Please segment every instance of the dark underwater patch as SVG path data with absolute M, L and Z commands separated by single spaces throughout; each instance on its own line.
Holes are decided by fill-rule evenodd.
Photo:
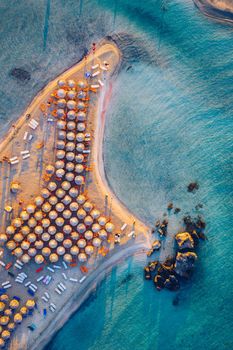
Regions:
M 29 73 L 26 69 L 20 68 L 14 68 L 10 71 L 9 75 L 12 77 L 13 77 L 19 81 L 24 82 L 28 81 L 32 78 L 31 77 L 30 71 Z

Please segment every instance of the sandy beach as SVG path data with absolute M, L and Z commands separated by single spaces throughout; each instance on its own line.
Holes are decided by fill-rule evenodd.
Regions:
M 122 232 L 120 244 L 114 245 L 114 236 L 110 236 L 109 254 L 105 257 L 97 253 L 89 259 L 87 265 L 89 270 L 85 281 L 81 284 L 69 281 L 63 281 L 61 273 L 65 269 L 57 270 L 52 274 L 52 281 L 47 287 L 35 281 L 41 275 L 35 273 L 37 265 L 31 262 L 24 266 L 23 270 L 27 275 L 29 280 L 38 285 L 36 296 L 38 309 L 34 312 L 33 316 L 26 319 L 14 334 L 13 349 L 41 349 L 50 341 L 54 334 L 78 308 L 113 265 L 133 254 L 147 250 L 151 243 L 150 229 L 127 209 L 118 199 L 109 186 L 106 179 L 103 158 L 103 142 L 106 114 L 111 97 L 112 86 L 121 62 L 121 54 L 116 46 L 111 43 L 105 43 L 98 47 L 94 55 L 90 54 L 87 58 L 71 68 L 46 86 L 35 98 L 25 112 L 14 124 L 5 137 L 0 145 L 0 158 L 17 156 L 20 160 L 19 164 L 13 166 L 6 162 L 2 161 L 0 170 L 1 174 L 0 186 L 1 200 L 1 209 L 3 213 L 0 224 L 3 232 L 10 219 L 18 214 L 39 192 L 46 182 L 43 176 L 46 165 L 55 163 L 54 153 L 56 136 L 56 129 L 55 122 L 49 123 L 46 113 L 42 113 L 40 108 L 41 104 L 46 102 L 56 86 L 58 79 L 80 79 L 84 73 L 84 68 L 107 59 L 110 69 L 104 77 L 104 85 L 101 91 L 91 96 L 91 104 L 88 111 L 87 126 L 93 140 L 91 150 L 90 164 L 92 169 L 89 173 L 85 190 L 89 200 L 102 212 L 110 218 L 115 227 L 115 232 L 121 232 L 121 228 L 125 223 L 126 229 Z M 54 314 L 49 310 L 45 319 L 43 316 L 43 308 L 48 307 L 41 298 L 45 291 L 50 293 L 52 302 L 57 306 Z M 12 280 L 12 287 L 8 291 L 10 295 L 20 295 L 22 300 L 28 298 L 26 290 L 23 285 L 19 285 Z M 68 278 L 73 277 L 79 281 L 83 275 L 78 266 L 65 270 Z M 66 283 L 67 288 L 62 297 L 53 292 L 60 280 Z M 20 193 L 16 196 L 9 191 L 12 181 L 19 181 L 21 188 Z M 29 130 L 27 117 L 28 113 L 39 124 L 35 132 Z M 25 149 L 29 150 L 31 155 L 27 160 L 20 159 L 20 152 Z M 3 260 L 7 263 L 12 260 L 12 256 L 4 248 L 4 256 Z M 13 207 L 13 214 L 4 213 L 4 207 L 7 204 Z M 25 142 L 24 137 L 26 130 L 33 135 L 30 141 Z M 2 267 L 1 282 L 9 277 Z M 36 330 L 32 332 L 26 327 L 33 322 L 36 326 Z M 128 235 L 133 229 L 137 237 L 134 239 Z M 16 275 L 17 269 L 13 266 L 12 270 Z
M 232 23 L 233 21 L 233 6 L 232 1 L 228 0 L 193 0 L 195 5 L 199 8 L 201 12 L 205 14 L 207 16 L 219 21 L 223 22 Z

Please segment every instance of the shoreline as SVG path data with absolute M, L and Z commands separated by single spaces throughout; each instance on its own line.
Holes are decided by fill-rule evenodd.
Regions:
M 206 16 L 217 21 L 221 23 L 233 24 L 233 12 L 227 11 L 227 9 L 222 9 L 218 8 L 212 4 L 208 1 L 204 0 L 193 0 L 193 1 L 195 5 L 200 11 L 202 13 Z
M 93 290 L 101 283 L 112 268 L 131 256 L 136 255 L 143 254 L 146 248 L 143 244 L 139 244 L 128 247 L 122 249 L 118 254 L 114 254 L 108 259 L 103 262 L 103 264 L 98 266 L 94 272 L 89 276 L 87 285 L 83 284 L 77 292 L 61 311 L 63 317 L 61 318 L 58 312 L 56 316 L 42 334 L 40 334 L 39 342 L 34 342 L 30 350 L 43 350 L 51 342 L 53 338 L 60 330 L 65 324 L 71 318 L 74 313 L 76 313 L 81 306 L 87 299 Z M 69 311 L 72 310 L 72 312 Z

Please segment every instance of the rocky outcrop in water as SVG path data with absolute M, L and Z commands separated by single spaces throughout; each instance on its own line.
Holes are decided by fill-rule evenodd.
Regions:
M 175 238 L 179 249 L 180 250 L 190 249 L 194 249 L 194 241 L 191 235 L 187 232 L 182 232 L 184 233 L 180 233 L 176 234 Z
M 187 187 L 188 192 L 193 192 L 199 189 L 199 184 L 196 182 L 191 182 Z
M 197 257 L 196 253 L 192 252 L 188 252 L 184 253 L 178 252 L 176 256 L 176 261 L 174 267 L 176 274 L 182 277 L 188 278 L 190 274 L 191 271 L 193 270 L 196 259 L 197 261 Z

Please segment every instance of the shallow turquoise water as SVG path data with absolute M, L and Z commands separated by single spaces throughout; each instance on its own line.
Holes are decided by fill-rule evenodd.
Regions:
M 4 54 L 0 58 L 1 67 L 0 71 L 1 115 L 2 120 L 11 120 L 19 114 L 35 94 L 45 83 L 82 57 L 84 48 L 105 35 L 113 34 L 124 53 L 124 65 L 114 86 L 113 98 L 108 113 L 108 120 L 105 138 L 105 160 L 107 176 L 112 187 L 122 201 L 141 218 L 150 223 L 163 214 L 170 200 L 183 209 L 178 217 L 170 216 L 169 232 L 173 234 L 180 226 L 183 212 L 195 213 L 195 205 L 201 202 L 204 206 L 202 211 L 206 219 L 209 241 L 200 245 L 199 260 L 191 284 L 185 285 L 179 293 L 181 301 L 177 307 L 172 306 L 174 295 L 166 292 L 158 293 L 154 290 L 152 283 L 144 282 L 142 274 L 143 261 L 134 258 L 113 270 L 97 290 L 96 296 L 77 312 L 48 346 L 49 350 L 75 349 L 88 350 L 174 349 L 189 350 L 197 349 L 214 350 L 233 348 L 231 328 L 233 320 L 232 292 L 233 234 L 231 215 L 233 207 L 232 127 L 233 83 L 232 42 L 233 28 L 213 22 L 202 16 L 189 0 L 163 1 L 168 11 L 161 11 L 161 1 L 98 1 L 50 0 L 13 2 L 1 1 L 0 8 L 3 23 L 0 39 Z M 9 77 L 9 71 L 15 67 L 23 67 L 31 73 L 31 79 L 27 82 L 21 82 Z M 186 185 L 193 180 L 199 180 L 200 190 L 194 195 L 186 193 Z M 124 282 L 124 278 L 130 274 L 131 278 Z

